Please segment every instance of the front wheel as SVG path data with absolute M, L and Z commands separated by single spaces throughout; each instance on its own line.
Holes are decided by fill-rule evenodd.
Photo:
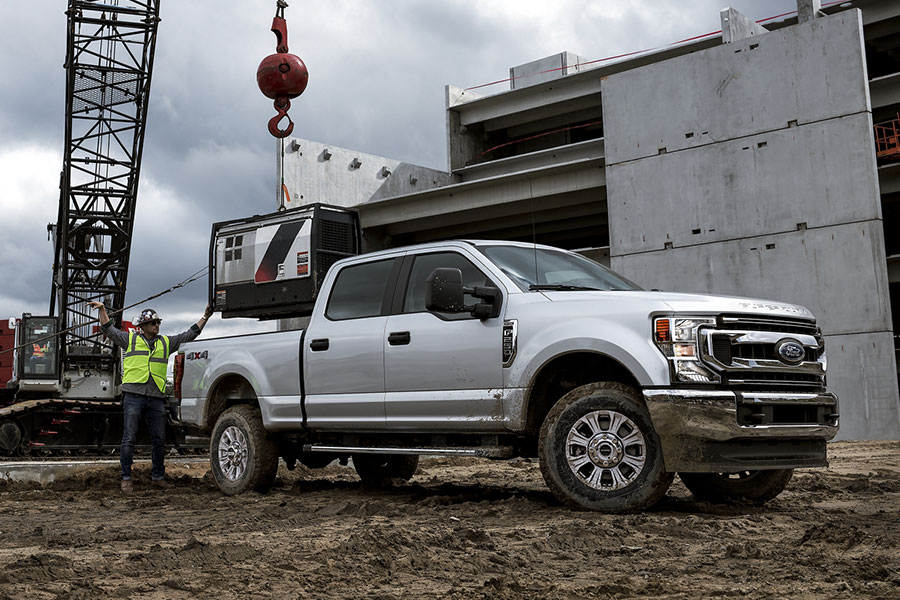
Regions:
M 679 473 L 679 477 L 695 498 L 717 503 L 741 502 L 761 504 L 773 499 L 785 489 L 793 474 L 793 469 L 779 469 L 773 470 L 742 471 L 731 473 Z
M 541 428 L 539 443 L 540 468 L 548 487 L 559 500 L 573 507 L 611 512 L 621 512 L 645 509 L 656 503 L 664 496 L 674 477 L 674 473 L 667 473 L 664 468 L 660 442 L 646 409 L 632 387 L 616 383 L 593 383 L 576 388 L 562 397 L 548 414 Z
M 419 459 L 418 455 L 356 454 L 352 454 L 352 459 L 354 467 L 363 483 L 370 485 L 388 485 L 393 478 L 405 481 L 411 479 L 417 470 Z
M 263 426 L 259 409 L 250 405 L 239 405 L 230 408 L 221 415 L 214 428 L 210 445 L 210 460 L 212 473 L 219 488 L 227 495 L 236 495 L 250 490 L 265 492 L 271 489 L 276 477 L 278 464 L 278 449 L 276 444 L 267 438 L 267 433 Z

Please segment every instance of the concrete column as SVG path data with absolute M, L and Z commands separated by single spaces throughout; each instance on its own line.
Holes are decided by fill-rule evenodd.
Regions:
M 821 0 L 797 0 L 798 14 L 798 20 L 800 24 L 814 19 L 820 15 L 821 4 Z

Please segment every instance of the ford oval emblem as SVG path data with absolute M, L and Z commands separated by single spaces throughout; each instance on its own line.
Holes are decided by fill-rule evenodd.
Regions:
M 775 346 L 775 351 L 780 361 L 789 365 L 795 365 L 799 364 L 804 360 L 806 352 L 804 346 L 798 341 L 791 339 L 782 339 Z

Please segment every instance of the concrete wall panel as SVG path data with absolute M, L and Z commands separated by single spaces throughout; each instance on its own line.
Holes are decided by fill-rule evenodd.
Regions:
M 662 147 L 668 152 L 783 128 L 791 121 L 801 124 L 869 110 L 869 97 L 862 43 L 862 20 L 859 10 L 849 10 L 809 22 L 726 44 L 670 60 L 611 75 L 602 84 L 604 122 L 608 163 L 615 163 L 657 154 Z
M 897 439 L 900 428 L 900 405 L 898 401 L 898 386 L 892 336 L 890 332 L 842 336 L 826 336 L 826 350 L 828 361 L 828 388 L 839 396 L 841 420 L 838 440 L 875 439 Z
M 444 172 L 399 161 L 308 140 L 289 138 L 285 144 L 284 169 L 284 184 L 287 194 L 286 209 L 317 202 L 349 207 L 388 197 L 424 191 L 457 182 L 457 178 Z M 279 155 L 276 165 L 278 172 L 277 182 L 281 181 L 281 161 L 279 140 Z M 281 196 L 276 189 L 276 198 Z
M 711 244 L 704 244 L 621 256 L 613 249 L 611 264 L 613 269 L 646 288 L 683 292 L 702 292 L 753 297 L 798 303 L 812 310 L 826 334 L 850 334 L 891 331 L 891 321 L 887 282 L 886 259 L 883 252 L 883 229 L 877 220 L 817 229 L 768 235 Z
M 873 137 L 870 113 L 860 113 L 846 117 L 744 137 L 694 149 L 660 155 L 608 166 L 612 245 L 618 254 L 665 247 L 667 241 L 677 246 L 717 241 L 792 230 L 802 223 L 811 228 L 839 223 L 881 218 L 874 147 L 857 141 Z
M 509 68 L 510 78 L 510 89 L 516 89 L 556 79 L 575 72 L 579 70 L 578 64 L 583 60 L 572 52 L 562 52 L 557 54 L 517 66 Z

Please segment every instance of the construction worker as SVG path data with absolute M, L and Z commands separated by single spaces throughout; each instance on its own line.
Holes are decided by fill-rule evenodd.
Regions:
M 124 421 L 123 436 L 120 448 L 120 458 L 122 479 L 121 486 L 122 493 L 129 494 L 133 492 L 132 471 L 134 445 L 142 415 L 146 416 L 152 444 L 151 457 L 152 461 L 151 486 L 164 489 L 170 486 L 165 479 L 164 456 L 165 452 L 166 374 L 168 358 L 182 343 L 193 340 L 199 335 L 212 313 L 212 306 L 207 306 L 205 313 L 189 330 L 174 336 L 159 335 L 160 317 L 153 309 L 144 309 L 134 324 L 137 329 L 126 333 L 112 325 L 104 305 L 100 302 L 89 302 L 91 306 L 98 310 L 101 328 L 105 336 L 116 345 L 125 349 L 122 387 L 124 394 Z

